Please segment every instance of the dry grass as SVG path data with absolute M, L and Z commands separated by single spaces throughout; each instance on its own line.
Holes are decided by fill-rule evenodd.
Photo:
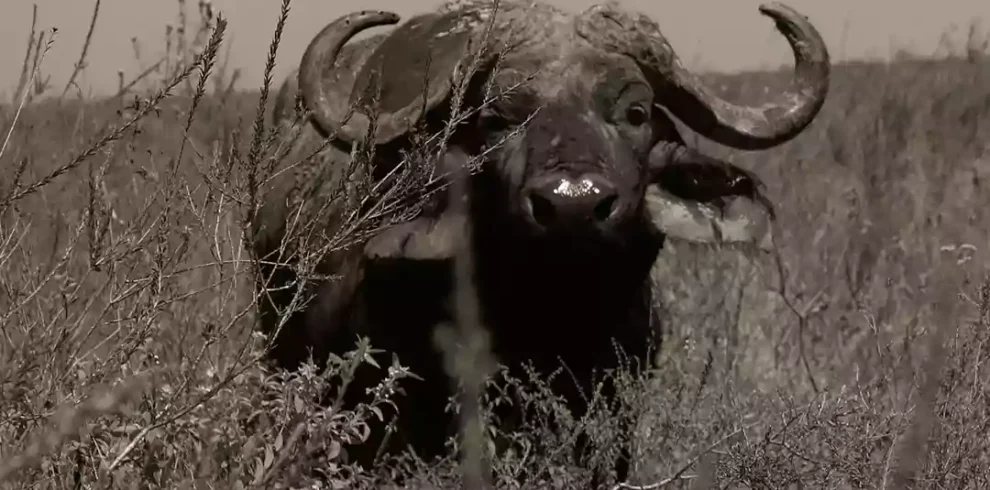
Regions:
M 255 331 L 254 260 L 244 244 L 246 226 L 273 173 L 299 160 L 306 142 L 295 146 L 265 125 L 272 63 L 297 57 L 275 51 L 285 10 L 267 57 L 266 87 L 259 92 L 234 90 L 238 73 L 228 74 L 220 55 L 224 22 L 201 2 L 197 25 L 183 15 L 165 42 L 165 53 L 149 62 L 136 45 L 138 76 L 122 81 L 116 97 L 86 101 L 68 85 L 53 99 L 42 59 L 52 33 L 33 33 L 15 99 L 1 108 L 0 193 L 0 480 L 5 488 L 298 488 L 322 482 L 353 488 L 376 475 L 356 473 L 340 460 L 340 444 L 360 439 L 374 406 L 347 411 L 317 404 L 318 394 L 335 378 L 346 378 L 364 354 L 336 361 L 323 373 L 308 368 L 289 376 L 265 373 L 258 360 L 266 344 Z M 670 242 L 655 273 L 669 329 L 653 379 L 623 389 L 641 423 L 634 480 L 652 488 L 984 488 L 990 480 L 990 282 L 985 265 L 990 226 L 990 62 L 970 50 L 964 57 L 837 65 L 828 102 L 818 120 L 798 139 L 772 151 L 737 155 L 702 141 L 698 144 L 760 173 L 778 204 L 777 252 L 766 257 Z M 574 488 L 587 481 L 588 473 L 568 460 L 575 429 L 584 428 L 603 441 L 618 438 L 617 421 L 596 409 L 584 420 L 569 419 L 557 399 L 529 383 L 519 397 L 543 415 L 514 438 L 517 448 L 491 461 L 499 487 L 524 468 L 537 488 Z M 787 71 L 709 77 L 735 100 L 754 100 L 786 81 Z M 322 237 L 324 252 L 399 218 L 389 205 L 354 213 L 347 237 Z M 461 480 L 454 466 L 424 468 L 413 461 L 398 461 L 383 470 L 435 488 Z M 553 452 L 527 452 L 535 435 Z M 589 465 L 610 463 L 610 450 L 592 456 Z M 310 254 L 300 267 L 314 269 L 319 255 Z M 380 404 L 395 395 L 382 386 Z M 382 202 L 407 202 L 406 194 Z M 365 182 L 355 189 L 377 192 Z M 298 238 L 315 240 L 304 228 Z M 85 48 L 77 66 L 85 70 Z

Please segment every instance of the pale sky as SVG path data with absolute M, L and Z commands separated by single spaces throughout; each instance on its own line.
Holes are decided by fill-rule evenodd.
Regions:
M 923 54 L 931 54 L 939 47 L 939 38 L 948 31 L 953 41 L 962 45 L 971 19 L 982 19 L 981 32 L 990 28 L 990 0 L 787 0 L 788 4 L 809 17 L 823 35 L 835 60 L 868 57 L 888 57 L 899 46 Z M 756 10 L 762 0 L 620 0 L 621 5 L 653 15 L 685 64 L 694 69 L 724 71 L 772 66 L 793 61 L 785 40 L 775 30 L 771 21 Z M 163 54 L 165 25 L 177 19 L 177 0 L 103 0 L 89 56 L 89 67 L 79 79 L 80 85 L 94 95 L 105 94 L 117 87 L 117 71 L 123 68 L 128 79 L 140 71 L 134 59 L 130 38 L 136 37 L 141 41 L 147 62 Z M 80 53 L 95 0 L 5 0 L 0 17 L 0 94 L 8 94 L 14 89 L 19 76 L 30 25 L 32 4 L 37 3 L 39 12 L 38 28 L 58 27 L 56 43 L 43 64 L 45 73 L 50 75 L 53 86 L 59 93 Z M 281 1 L 277 0 L 214 0 L 214 5 L 229 21 L 225 49 L 230 49 L 232 67 L 242 68 L 241 90 L 260 86 L 268 44 L 272 37 Z M 438 0 L 294 0 L 279 50 L 276 82 L 281 81 L 299 59 L 307 42 L 330 20 L 349 11 L 367 8 L 392 10 L 406 17 L 439 4 Z M 574 12 L 601 0 L 549 0 Z M 195 17 L 197 0 L 186 0 L 190 17 Z

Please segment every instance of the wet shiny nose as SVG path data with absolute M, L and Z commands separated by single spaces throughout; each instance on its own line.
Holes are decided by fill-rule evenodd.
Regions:
M 604 223 L 613 218 L 615 214 L 618 194 L 613 184 L 600 175 L 589 174 L 576 178 L 565 176 L 549 176 L 530 183 L 524 195 L 526 209 L 530 214 L 534 222 L 544 227 L 585 223 Z

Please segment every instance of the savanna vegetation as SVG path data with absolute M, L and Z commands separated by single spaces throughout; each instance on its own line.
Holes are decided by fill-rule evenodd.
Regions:
M 318 403 L 318 394 L 333 380 L 346 379 L 367 352 L 336 360 L 325 371 L 271 372 L 260 362 L 266 339 L 255 329 L 255 265 L 244 239 L 248 224 L 274 173 L 295 165 L 319 165 L 319 142 L 294 140 L 300 126 L 272 128 L 268 117 L 279 81 L 270 77 L 274 63 L 295 64 L 298 54 L 277 49 L 290 1 L 273 22 L 272 50 L 257 55 L 267 70 L 264 88 L 243 87 L 222 55 L 226 22 L 205 3 L 178 2 L 182 15 L 161 46 L 142 46 L 132 71 L 112 97 L 85 99 L 72 79 L 65 87 L 51 85 L 44 56 L 58 37 L 33 26 L 20 84 L 0 108 L 0 477 L 3 488 L 360 488 L 404 475 L 406 487 L 436 488 L 456 485 L 478 467 L 452 459 L 430 467 L 408 457 L 370 472 L 348 466 L 341 444 L 360 440 L 376 405 L 350 410 Z M 778 221 L 770 254 L 669 241 L 654 271 L 668 331 L 651 380 L 623 383 L 640 423 L 632 488 L 986 488 L 990 483 L 990 281 L 986 266 L 990 221 L 990 67 L 985 38 L 974 29 L 968 46 L 934 58 L 901 55 L 893 62 L 849 62 L 835 65 L 829 97 L 819 117 L 801 137 L 770 151 L 737 153 L 688 135 L 689 142 L 759 173 L 777 207 Z M 602 410 L 573 420 L 538 381 L 526 384 L 524 400 L 543 414 L 514 436 L 522 450 L 497 455 L 491 462 L 499 488 L 525 468 L 535 488 L 579 488 L 590 472 L 571 463 L 567 449 L 579 428 L 603 439 L 618 437 L 615 421 Z M 710 75 L 706 79 L 734 100 L 753 101 L 789 80 L 790 66 L 775 71 Z M 355 214 L 347 236 L 327 237 L 299 267 L 312 269 L 320 252 L 346 245 L 409 211 L 384 207 Z M 551 453 L 524 450 L 535 436 L 550 442 Z M 603 451 L 591 464 L 610 465 L 612 451 Z M 399 395 L 382 385 L 377 404 Z M 353 193 L 379 192 L 365 181 Z M 419 183 L 416 170 L 399 178 Z M 77 72 L 91 54 L 83 49 Z

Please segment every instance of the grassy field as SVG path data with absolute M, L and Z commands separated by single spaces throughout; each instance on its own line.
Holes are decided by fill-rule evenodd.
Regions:
M 689 140 L 760 174 L 779 209 L 775 252 L 764 255 L 671 242 L 664 251 L 655 272 L 669 330 L 653 380 L 625 390 L 641 419 L 634 482 L 654 488 L 986 488 L 990 484 L 990 279 L 985 268 L 990 215 L 990 60 L 970 56 L 835 65 L 829 97 L 820 116 L 803 135 L 775 150 L 737 153 L 690 136 Z M 349 489 L 369 480 L 340 461 L 340 442 L 359 438 L 368 412 L 324 409 L 313 400 L 329 376 L 346 376 L 346 366 L 324 374 L 307 370 L 287 378 L 266 373 L 258 362 L 265 342 L 254 330 L 253 267 L 242 237 L 245 220 L 272 170 L 283 163 L 280 139 L 266 135 L 257 91 L 236 89 L 236 77 L 217 55 L 223 30 L 196 29 L 191 22 L 184 43 L 170 43 L 165 58 L 137 61 L 150 70 L 133 84 L 122 79 L 120 97 L 87 101 L 44 84 L 44 36 L 37 57 L 29 52 L 24 85 L 36 98 L 0 106 L 0 327 L 0 480 L 5 488 L 303 488 L 321 479 Z M 588 476 L 557 453 L 506 454 L 493 463 L 499 479 L 521 468 L 537 469 L 545 487 L 573 488 Z M 734 101 L 755 101 L 788 81 L 790 67 L 778 71 L 705 77 Z M 599 412 L 552 433 L 535 426 L 530 434 L 566 447 L 578 426 L 612 438 L 615 424 Z M 411 473 L 427 488 L 449 484 L 459 478 L 452 464 L 429 468 L 396 464 L 385 471 Z M 560 404 L 537 389 L 531 397 L 549 415 Z M 277 53 L 280 64 L 293 62 L 299 53 Z M 271 110 L 275 87 L 260 99 Z

